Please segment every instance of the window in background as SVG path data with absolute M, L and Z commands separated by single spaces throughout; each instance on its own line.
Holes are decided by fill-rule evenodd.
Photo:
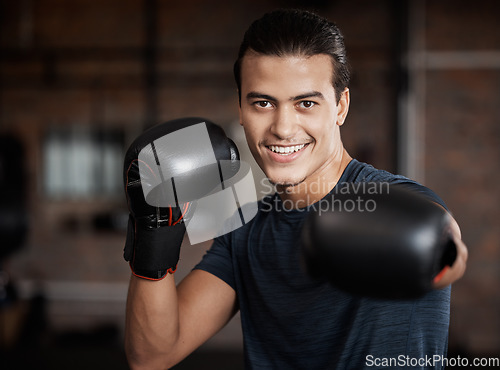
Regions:
M 79 125 L 74 125 L 66 127 L 52 127 L 44 138 L 43 149 L 44 188 L 47 195 L 51 198 L 86 198 L 106 196 L 107 197 L 121 195 L 122 187 L 122 177 L 124 134 L 121 130 L 107 130 Z

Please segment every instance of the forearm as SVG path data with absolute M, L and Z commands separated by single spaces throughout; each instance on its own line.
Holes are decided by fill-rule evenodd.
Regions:
M 451 284 L 461 278 L 465 273 L 468 256 L 468 250 L 461 238 L 461 232 L 458 224 L 454 218 L 450 216 L 450 233 L 452 237 L 456 247 L 457 251 L 457 256 L 452 266 L 447 269 L 443 274 L 439 276 L 437 280 L 434 281 L 434 288 L 439 289 L 443 288 Z
M 126 311 L 125 346 L 126 353 L 129 364 L 132 369 L 163 369 L 167 368 L 168 361 L 179 336 L 179 321 L 177 293 L 173 275 L 169 273 L 163 280 L 153 281 L 142 279 L 132 275 L 129 288 Z

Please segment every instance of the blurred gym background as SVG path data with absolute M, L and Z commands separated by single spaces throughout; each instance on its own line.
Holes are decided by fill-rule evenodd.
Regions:
M 492 0 L 363 0 L 255 1 L 70 0 L 0 0 L 0 369 L 127 369 L 123 348 L 124 307 L 130 270 L 122 258 L 127 212 L 121 181 L 123 151 L 142 130 L 160 122 L 184 116 L 204 116 L 220 124 L 239 145 L 246 160 L 250 161 L 238 119 L 236 88 L 232 76 L 232 65 L 245 28 L 264 12 L 280 7 L 298 7 L 312 9 L 336 22 L 343 31 L 353 71 L 350 113 L 342 131 L 347 150 L 355 157 L 379 167 L 417 179 L 441 195 L 460 224 L 470 254 L 467 275 L 453 287 L 449 348 L 451 356 L 500 356 L 500 207 L 498 185 L 500 178 L 500 2 Z M 242 345 L 238 316 L 228 326 L 175 369 L 242 369 Z M 207 246 L 184 246 L 179 279 L 198 261 Z

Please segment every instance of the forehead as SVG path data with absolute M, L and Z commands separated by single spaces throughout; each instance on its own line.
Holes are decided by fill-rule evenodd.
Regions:
M 321 54 L 310 56 L 297 56 L 293 55 L 281 56 L 264 55 L 255 53 L 249 53 L 243 57 L 241 65 L 241 89 L 243 94 L 253 91 L 278 94 L 280 93 L 292 95 L 309 91 L 321 91 L 324 95 L 334 91 L 332 86 L 333 68 L 331 57 L 325 54 Z

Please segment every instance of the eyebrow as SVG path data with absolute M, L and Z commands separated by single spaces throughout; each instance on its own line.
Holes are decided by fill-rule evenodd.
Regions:
M 319 98 L 324 100 L 325 99 L 322 93 L 317 91 L 310 91 L 312 92 L 305 93 L 294 97 L 289 100 L 295 101 L 313 97 Z
M 257 92 L 249 92 L 246 96 L 247 100 L 254 99 L 261 99 L 270 101 L 274 101 L 278 100 L 276 98 L 269 95 Z
M 309 92 L 292 97 L 289 98 L 290 101 L 295 101 L 309 98 L 314 97 L 319 98 L 324 100 L 324 97 L 322 93 L 317 91 L 312 91 L 310 92 Z M 278 99 L 270 95 L 265 94 L 257 92 L 249 92 L 246 96 L 247 100 L 254 99 L 261 99 L 271 101 L 277 101 Z

